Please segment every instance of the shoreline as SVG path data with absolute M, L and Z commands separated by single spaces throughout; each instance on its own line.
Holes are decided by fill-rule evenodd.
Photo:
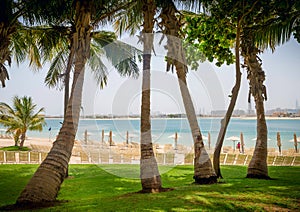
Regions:
M 137 117 L 126 117 L 108 118 L 82 118 L 81 116 L 80 120 L 138 120 L 141 118 Z M 266 120 L 300 120 L 300 117 L 279 117 L 265 116 Z M 150 119 L 155 120 L 159 119 L 162 120 L 176 120 L 187 119 L 187 117 L 178 117 L 174 118 L 166 117 L 153 117 Z M 239 117 L 231 117 L 231 119 L 251 120 L 255 120 L 257 119 L 256 115 L 255 117 L 245 117 L 241 116 Z M 216 117 L 212 116 L 202 117 L 197 116 L 197 119 L 222 119 L 225 117 Z M 45 116 L 45 119 L 52 120 L 61 120 L 64 118 L 62 117 L 49 117 Z

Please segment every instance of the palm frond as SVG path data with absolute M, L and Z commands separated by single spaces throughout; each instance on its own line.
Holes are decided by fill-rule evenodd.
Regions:
M 142 16 L 142 5 L 140 1 L 135 1 L 135 3 L 128 6 L 127 10 L 122 10 L 115 14 L 115 20 L 113 25 L 115 30 L 120 37 L 124 32 L 128 32 L 130 35 L 134 35 L 137 31 L 139 31 L 141 26 L 143 17 Z
M 268 21 L 266 24 L 259 26 L 255 26 L 254 34 L 256 39 L 256 42 L 260 49 L 265 49 L 269 48 L 273 50 L 274 52 L 276 46 L 279 46 L 283 44 L 288 41 L 291 37 L 293 33 L 293 28 L 294 24 L 297 19 L 297 16 L 293 16 L 282 21 L 282 17 L 277 17 Z
M 5 87 L 5 81 L 8 80 L 9 80 L 9 76 L 8 72 L 6 68 L 3 64 L 0 64 L 0 81 L 2 85 L 2 87 Z
M 94 42 L 91 42 L 90 53 L 90 57 L 88 61 L 87 61 L 90 68 L 98 85 L 100 85 L 100 88 L 102 88 L 106 85 L 107 81 L 108 72 L 106 67 L 101 59 L 101 56 L 103 56 L 104 52 L 102 48 Z
M 58 53 L 53 60 L 50 66 L 44 81 L 47 86 L 52 88 L 56 86 L 59 86 L 59 82 L 63 79 L 61 78 L 66 68 L 66 52 L 64 51 L 62 51 Z
M 139 74 L 139 69 L 137 64 L 137 59 L 142 53 L 141 51 L 130 45 L 120 41 L 115 41 L 111 43 L 111 44 L 104 47 L 105 53 L 105 54 L 107 58 L 117 70 L 120 75 L 123 76 L 128 76 L 137 77 Z

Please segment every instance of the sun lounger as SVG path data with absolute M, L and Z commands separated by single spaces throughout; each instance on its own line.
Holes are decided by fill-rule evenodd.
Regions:
M 4 151 L 0 151 L 0 162 L 2 165 L 5 161 L 5 152 Z
M 24 151 L 20 151 L 19 154 L 19 162 L 22 163 L 29 163 L 29 152 L 26 151 L 22 152 Z
M 227 154 L 227 156 L 225 160 L 225 164 L 228 165 L 233 165 L 233 164 L 235 160 L 236 155 L 234 154 Z
M 11 151 L 7 151 L 6 153 L 5 151 L 6 157 L 6 163 L 16 163 L 16 157 L 15 152 Z
M 284 160 L 284 156 L 276 156 L 274 163 L 275 166 L 281 166 L 282 165 Z
M 284 166 L 291 166 L 294 159 L 294 157 L 290 156 L 286 156 L 285 155 L 284 160 L 282 164 Z
M 242 154 L 238 154 L 235 162 L 235 165 L 245 165 L 245 160 L 246 162 L 247 155 Z
M 38 152 L 30 152 L 30 163 L 39 163 L 40 161 L 40 153 Z

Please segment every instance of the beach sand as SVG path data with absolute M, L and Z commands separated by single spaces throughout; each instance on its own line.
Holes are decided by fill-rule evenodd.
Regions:
M 31 145 L 38 145 L 50 147 L 52 146 L 52 142 L 54 141 L 49 141 L 49 139 L 43 138 L 33 138 L 29 137 L 31 138 L 27 138 L 24 143 L 24 146 L 31 148 Z M 14 146 L 14 140 L 11 138 L 0 138 L 0 147 Z

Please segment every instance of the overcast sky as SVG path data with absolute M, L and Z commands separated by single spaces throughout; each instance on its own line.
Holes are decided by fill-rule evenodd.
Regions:
M 266 109 L 283 108 L 295 108 L 297 99 L 300 105 L 300 46 L 294 39 L 282 46 L 278 47 L 274 53 L 267 51 L 260 55 L 263 62 L 263 68 L 266 73 L 266 79 L 265 83 L 267 87 L 268 97 L 266 104 Z M 108 66 L 109 75 L 108 84 L 103 90 L 98 89 L 93 78 L 87 69 L 86 73 L 83 102 L 84 114 L 137 114 L 140 110 L 141 77 L 138 79 L 130 79 L 119 76 L 114 69 Z M 225 109 L 228 103 L 228 97 L 234 84 L 235 76 L 234 65 L 218 67 L 206 62 L 200 65 L 198 71 L 189 71 L 188 78 L 188 83 L 197 113 L 208 113 L 212 110 Z M 38 107 L 45 107 L 47 115 L 59 115 L 63 113 L 63 92 L 56 89 L 50 89 L 44 85 L 44 80 L 48 66 L 46 66 L 38 72 L 33 72 L 26 63 L 18 66 L 14 62 L 9 69 L 10 79 L 6 84 L 6 88 L 0 88 L 0 101 L 5 102 L 10 104 L 14 95 L 22 96 L 26 95 L 31 96 Z M 163 47 L 156 47 L 156 56 L 152 56 L 152 95 L 151 104 L 153 113 L 184 113 L 176 76 L 175 74 L 165 72 L 164 54 Z M 242 83 L 236 109 L 247 109 L 248 85 L 246 77 L 246 70 L 242 70 Z M 133 38 L 123 38 L 124 42 L 133 43 L 137 41 Z M 252 110 L 254 106 L 252 102 Z

